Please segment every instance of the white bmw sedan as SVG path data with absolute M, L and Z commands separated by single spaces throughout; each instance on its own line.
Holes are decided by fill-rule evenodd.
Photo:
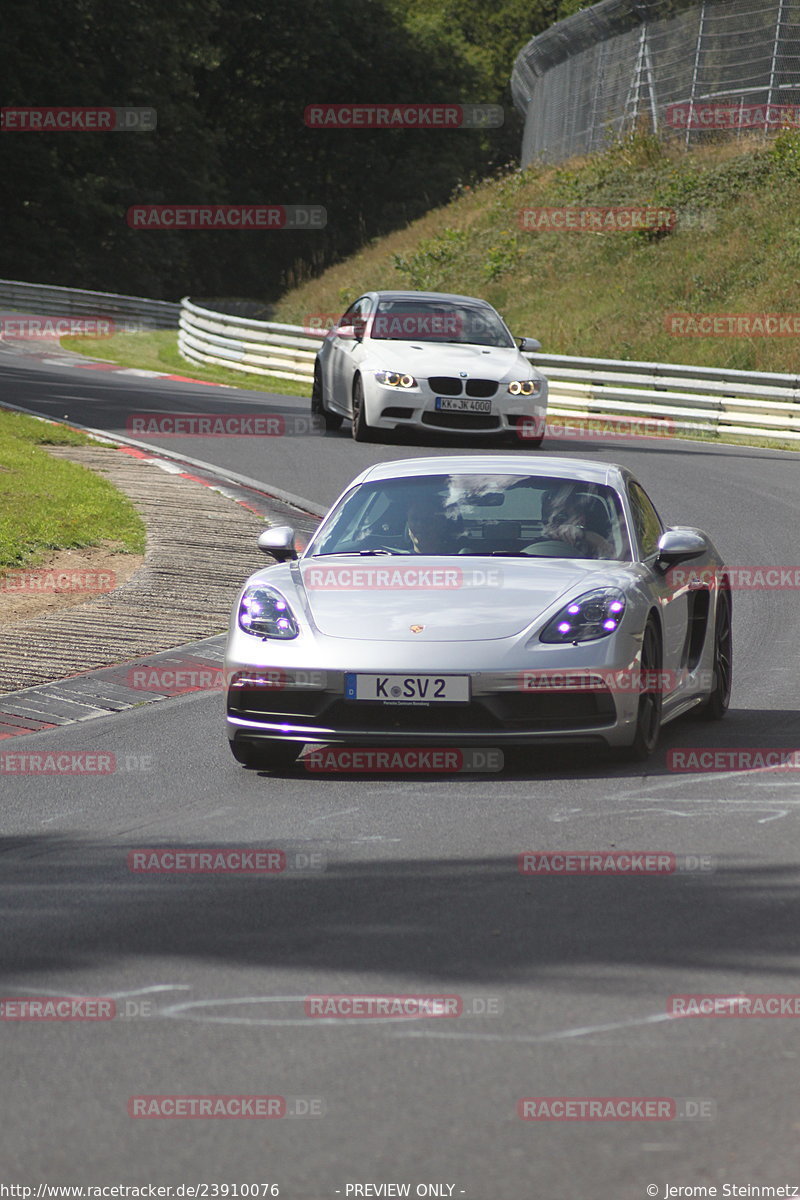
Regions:
M 351 420 L 354 440 L 375 441 L 386 431 L 415 428 L 484 436 L 520 437 L 524 449 L 537 448 L 544 434 L 548 387 L 546 378 L 524 356 L 542 348 L 532 337 L 516 340 L 493 307 L 481 299 L 433 292 L 384 291 L 364 293 L 343 315 L 327 335 L 315 361 L 311 412 L 323 419 L 327 430 L 338 429 L 346 417 Z

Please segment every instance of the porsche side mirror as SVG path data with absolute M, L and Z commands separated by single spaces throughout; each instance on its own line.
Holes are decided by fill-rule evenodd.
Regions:
M 258 536 L 257 542 L 259 549 L 263 552 L 272 556 L 279 562 L 298 559 L 295 543 L 295 530 L 289 526 L 278 526 L 266 530 Z
M 697 531 L 689 529 L 676 528 L 665 531 L 659 540 L 657 565 L 664 571 L 679 563 L 697 558 L 708 552 L 708 545 L 705 538 Z
M 522 337 L 518 339 L 518 347 L 521 352 L 526 353 L 535 353 L 541 351 L 542 347 L 540 342 L 537 339 L 528 337 Z
M 348 340 L 356 340 L 357 336 L 356 330 L 353 325 L 343 325 L 333 330 L 333 335 L 337 338 Z

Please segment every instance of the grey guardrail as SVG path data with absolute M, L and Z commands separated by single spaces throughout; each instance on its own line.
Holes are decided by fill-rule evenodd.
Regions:
M 202 308 L 185 297 L 181 303 L 178 340 L 179 351 L 188 361 L 218 365 L 244 372 L 312 382 L 315 355 L 323 341 L 325 330 L 318 333 L 309 332 L 303 327 L 262 321 Z
M 645 433 L 702 432 L 800 440 L 800 376 L 673 364 L 561 356 L 538 353 L 526 356 L 547 376 L 549 383 L 548 425 L 554 426 L 553 417 L 585 421 L 604 420 Z M 184 357 L 195 363 L 213 363 L 244 372 L 312 382 L 314 357 L 325 336 L 300 326 L 255 320 L 204 309 L 187 298 L 180 303 L 179 348 Z
M 0 279 L 0 306 L 16 311 L 44 316 L 66 316 L 76 318 L 113 320 L 116 326 L 128 327 L 171 328 L 177 327 L 181 307 L 177 303 L 111 293 Z

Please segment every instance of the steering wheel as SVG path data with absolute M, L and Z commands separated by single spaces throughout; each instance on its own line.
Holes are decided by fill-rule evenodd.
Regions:
M 531 556 L 552 557 L 580 557 L 573 546 L 562 540 L 553 538 L 539 537 L 523 549 L 523 553 Z M 534 551 L 533 547 L 540 547 Z

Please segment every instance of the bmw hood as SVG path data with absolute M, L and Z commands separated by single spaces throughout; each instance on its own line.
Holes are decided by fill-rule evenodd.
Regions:
M 264 574 L 265 580 L 281 589 L 299 617 L 304 613 L 322 634 L 333 637 L 386 642 L 469 641 L 507 638 L 522 632 L 565 593 L 575 594 L 608 581 L 610 563 L 590 560 L 514 559 L 464 556 L 442 557 L 412 556 L 361 557 L 355 556 L 316 556 Z
M 438 343 L 433 344 L 395 341 L 376 341 L 371 343 L 368 367 L 406 372 L 425 380 L 431 376 L 454 375 L 465 372 L 472 378 L 490 378 L 500 381 L 519 377 L 529 378 L 533 369 L 527 359 L 514 347 L 496 348 L 473 345 Z

